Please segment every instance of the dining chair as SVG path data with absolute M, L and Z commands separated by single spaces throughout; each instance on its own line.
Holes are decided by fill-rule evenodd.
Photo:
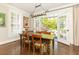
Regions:
M 40 49 L 40 53 L 42 54 L 43 53 L 44 43 L 42 43 L 42 36 L 40 35 L 33 34 L 32 36 L 32 40 L 33 46 L 32 44 L 33 48 L 33 52 L 35 52 L 36 49 Z
M 48 47 L 46 45 L 44 41 L 43 43 L 42 36 L 41 35 L 33 34 L 32 37 L 33 49 L 33 53 L 34 53 L 36 49 L 40 49 L 40 53 L 43 54 L 43 52 L 47 49 L 44 49 Z
M 23 45 L 24 49 L 26 46 L 27 43 L 29 45 L 29 49 L 30 51 L 31 43 L 31 39 L 30 41 L 28 32 L 23 32 L 22 36 L 24 37 L 22 37 Z

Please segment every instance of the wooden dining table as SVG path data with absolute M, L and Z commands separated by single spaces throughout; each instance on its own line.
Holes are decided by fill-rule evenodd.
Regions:
M 50 53 L 51 55 L 54 49 L 54 37 L 52 38 L 47 38 L 42 36 L 42 39 L 45 40 L 49 40 L 49 45 Z M 28 32 L 28 34 L 31 38 L 33 34 L 37 34 L 38 35 L 37 33 L 32 32 Z M 41 35 L 41 34 L 40 33 L 40 35 Z
M 45 40 L 49 40 L 49 50 L 50 56 L 53 52 L 54 48 L 54 36 L 53 38 L 43 37 L 42 35 L 42 39 Z M 29 37 L 32 37 L 33 34 L 38 34 L 30 31 L 28 33 Z M 20 34 L 20 41 L 21 47 L 23 43 L 22 40 L 22 34 Z M 40 33 L 40 35 L 41 35 L 41 34 Z

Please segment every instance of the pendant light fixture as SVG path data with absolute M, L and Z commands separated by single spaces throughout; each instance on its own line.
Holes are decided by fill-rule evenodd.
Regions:
M 40 16 L 47 15 L 45 14 L 49 11 L 43 7 L 42 4 L 37 4 L 39 5 L 35 5 L 35 8 L 31 14 L 31 16 L 32 18 Z M 38 10 L 39 7 L 44 11 L 37 14 L 34 14 L 37 8 Z

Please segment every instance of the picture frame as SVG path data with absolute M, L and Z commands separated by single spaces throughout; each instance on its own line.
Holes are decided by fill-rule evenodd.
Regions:
M 5 13 L 0 12 L 0 26 L 5 26 Z

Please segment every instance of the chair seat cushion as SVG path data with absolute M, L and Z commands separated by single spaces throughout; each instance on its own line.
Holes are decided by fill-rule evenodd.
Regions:
M 30 44 L 31 40 L 25 40 L 26 44 L 27 43 L 29 42 Z
M 34 45 L 36 46 L 40 46 L 40 45 L 40 43 L 35 43 Z M 45 44 L 41 44 L 43 47 L 44 45 Z

